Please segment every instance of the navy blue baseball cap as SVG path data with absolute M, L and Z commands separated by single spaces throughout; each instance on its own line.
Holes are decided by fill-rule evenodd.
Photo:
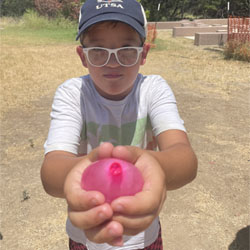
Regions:
M 142 37 L 146 38 L 147 28 L 147 22 L 145 13 L 143 8 L 141 4 L 135 0 L 86 0 L 82 7 L 80 11 L 79 22 L 78 34 L 75 40 L 78 40 L 81 33 L 85 31 L 90 26 L 99 22 L 108 21 L 120 21 L 125 23 L 129 25 L 137 31 Z

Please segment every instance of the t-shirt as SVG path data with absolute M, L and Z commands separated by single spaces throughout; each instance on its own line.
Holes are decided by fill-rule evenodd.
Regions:
M 90 75 L 71 79 L 59 86 L 56 92 L 52 106 L 51 121 L 48 137 L 44 145 L 46 153 L 56 150 L 61 150 L 73 153 L 79 155 L 87 154 L 93 149 L 97 147 L 103 142 L 111 142 L 114 146 L 119 145 L 131 145 L 149 149 L 156 149 L 154 137 L 167 130 L 174 129 L 185 131 L 183 121 L 179 115 L 174 95 L 170 87 L 162 77 L 157 75 L 152 75 L 146 76 L 138 74 L 132 90 L 124 99 L 117 101 L 106 99 L 99 94 L 96 90 Z M 157 239 L 159 228 L 159 218 L 156 218 L 149 228 L 135 236 L 124 236 L 124 246 L 119 248 L 113 247 L 107 244 L 96 244 L 87 240 L 83 231 L 73 226 L 68 218 L 66 225 L 66 230 L 70 238 L 87 246 L 89 250 L 128 249 L 138 249 L 143 248 L 153 243 Z

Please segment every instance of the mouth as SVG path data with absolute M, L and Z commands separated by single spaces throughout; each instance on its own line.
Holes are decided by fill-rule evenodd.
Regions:
M 104 74 L 103 76 L 108 79 L 117 79 L 122 77 L 122 74 L 116 73 L 107 73 L 109 74 Z

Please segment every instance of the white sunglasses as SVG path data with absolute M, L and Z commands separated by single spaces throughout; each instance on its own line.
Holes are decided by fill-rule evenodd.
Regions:
M 106 65 L 109 61 L 112 53 L 113 54 L 114 54 L 117 61 L 121 66 L 130 67 L 134 65 L 138 62 L 139 54 L 143 51 L 143 47 L 124 47 L 115 49 L 111 49 L 99 47 L 90 47 L 88 48 L 82 48 L 85 55 L 86 55 L 89 62 L 92 66 L 98 67 L 102 67 Z

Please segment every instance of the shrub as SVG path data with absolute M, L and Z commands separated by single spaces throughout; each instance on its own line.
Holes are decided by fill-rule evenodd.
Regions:
M 83 0 L 35 0 L 35 5 L 36 9 L 40 15 L 45 16 L 50 18 L 54 18 L 60 16 L 60 15 L 67 19 L 74 20 L 78 21 L 80 8 L 82 3 L 83 3 Z
M 20 21 L 20 25 L 26 28 L 35 29 L 44 28 L 44 27 L 48 28 L 49 26 L 49 20 L 46 18 L 40 16 L 36 11 L 32 10 L 27 10 L 23 16 Z
M 78 21 L 79 17 L 79 13 L 81 5 L 83 1 L 77 0 L 61 0 L 62 8 L 61 12 L 64 17 L 71 20 L 74 20 Z
M 250 42 L 242 42 L 231 40 L 226 45 L 224 49 L 224 55 L 226 59 L 232 59 L 245 61 L 250 62 Z
M 49 18 L 53 18 L 57 17 L 61 10 L 62 6 L 62 4 L 57 0 L 35 0 L 35 5 L 36 9 L 40 15 L 45 16 L 47 16 Z
M 62 17 L 52 18 L 54 19 L 49 19 L 46 17 L 39 15 L 36 11 L 32 10 L 27 10 L 20 21 L 20 25 L 26 28 L 39 30 L 40 29 L 59 29 L 57 28 L 66 29 L 76 29 L 76 24 L 73 22 Z

